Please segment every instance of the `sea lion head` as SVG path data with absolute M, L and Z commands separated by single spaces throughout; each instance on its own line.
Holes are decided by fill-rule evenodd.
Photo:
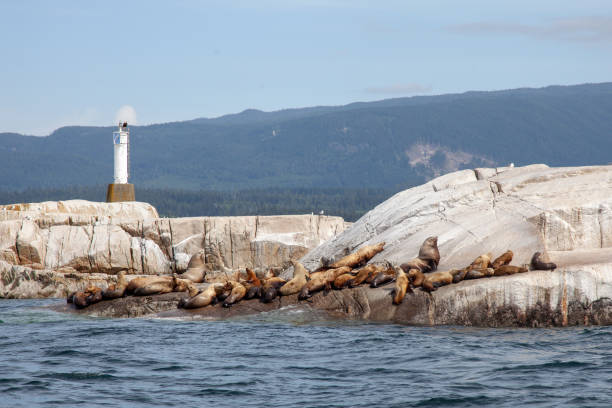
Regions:
M 270 286 L 270 287 L 265 288 L 262 297 L 263 302 L 266 303 L 270 302 L 277 297 L 278 293 L 278 290 L 274 287 Z
M 205 267 L 204 257 L 204 253 L 202 252 L 203 251 L 193 254 L 188 264 L 187 270 L 194 269 L 200 269 Z
M 440 256 L 439 251 L 437 246 L 438 240 L 438 236 L 431 236 L 426 239 L 421 246 L 419 250 L 418 258 L 426 260 L 433 260 L 439 263 Z
M 226 285 L 222 283 L 211 283 L 213 289 L 211 289 L 215 292 L 215 296 L 218 296 L 222 294 L 226 289 Z
M 187 286 L 188 294 L 189 292 L 189 297 L 193 297 L 197 295 L 199 291 L 197 287 L 196 286 L 192 284 L 188 284 Z

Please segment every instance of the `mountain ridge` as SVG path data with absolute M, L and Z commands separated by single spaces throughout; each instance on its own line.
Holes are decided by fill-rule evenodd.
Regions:
M 421 183 L 445 172 L 467 168 L 542 162 L 556 166 L 603 164 L 611 161 L 606 153 L 612 148 L 612 83 L 607 83 L 488 91 L 472 91 L 456 94 L 406 97 L 336 106 L 322 106 L 265 112 L 254 109 L 219 117 L 132 127 L 131 172 L 134 184 L 149 188 L 175 188 L 195 190 L 235 190 L 249 188 L 340 187 L 347 188 L 368 187 L 400 189 Z M 102 184 L 112 182 L 112 126 L 65 126 L 45 137 L 29 136 L 12 133 L 0 133 L 0 168 L 6 176 L 0 188 L 4 190 Z

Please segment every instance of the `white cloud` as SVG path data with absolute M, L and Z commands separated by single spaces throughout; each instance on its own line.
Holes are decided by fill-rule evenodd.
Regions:
M 406 84 L 394 84 L 385 86 L 369 87 L 363 90 L 364 92 L 372 94 L 395 95 L 422 94 L 425 93 L 430 93 L 432 90 L 431 86 L 426 86 L 416 83 L 408 83 Z
M 612 17 L 606 16 L 598 16 L 596 17 L 580 17 L 564 19 L 560 19 L 540 24 L 506 23 L 508 22 L 478 22 L 449 26 L 449 30 L 454 32 L 466 34 L 510 34 L 521 35 L 534 38 L 579 42 L 602 43 L 607 43 L 612 42 Z
M 123 122 L 127 122 L 130 124 L 136 124 L 138 123 L 135 109 L 130 105 L 124 105 L 119 108 L 115 117 L 115 123 Z

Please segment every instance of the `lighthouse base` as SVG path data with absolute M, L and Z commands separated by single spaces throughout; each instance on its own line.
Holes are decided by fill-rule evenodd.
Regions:
M 116 202 L 131 201 L 135 201 L 135 190 L 133 184 L 109 184 L 107 191 L 106 202 Z

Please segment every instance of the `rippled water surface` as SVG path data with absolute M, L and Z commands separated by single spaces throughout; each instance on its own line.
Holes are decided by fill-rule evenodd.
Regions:
M 371 407 L 440 406 L 612 406 L 612 328 L 526 329 L 480 329 L 456 327 L 436 328 L 373 324 L 351 321 L 326 321 L 317 316 L 288 309 L 230 321 L 186 321 L 151 319 L 93 319 L 55 312 L 42 307 L 63 301 L 53 300 L 0 300 L 0 406 L 22 407 L 79 405 L 84 406 L 238 406 L 243 407 L 282 406 L 320 407 L 339 406 Z

